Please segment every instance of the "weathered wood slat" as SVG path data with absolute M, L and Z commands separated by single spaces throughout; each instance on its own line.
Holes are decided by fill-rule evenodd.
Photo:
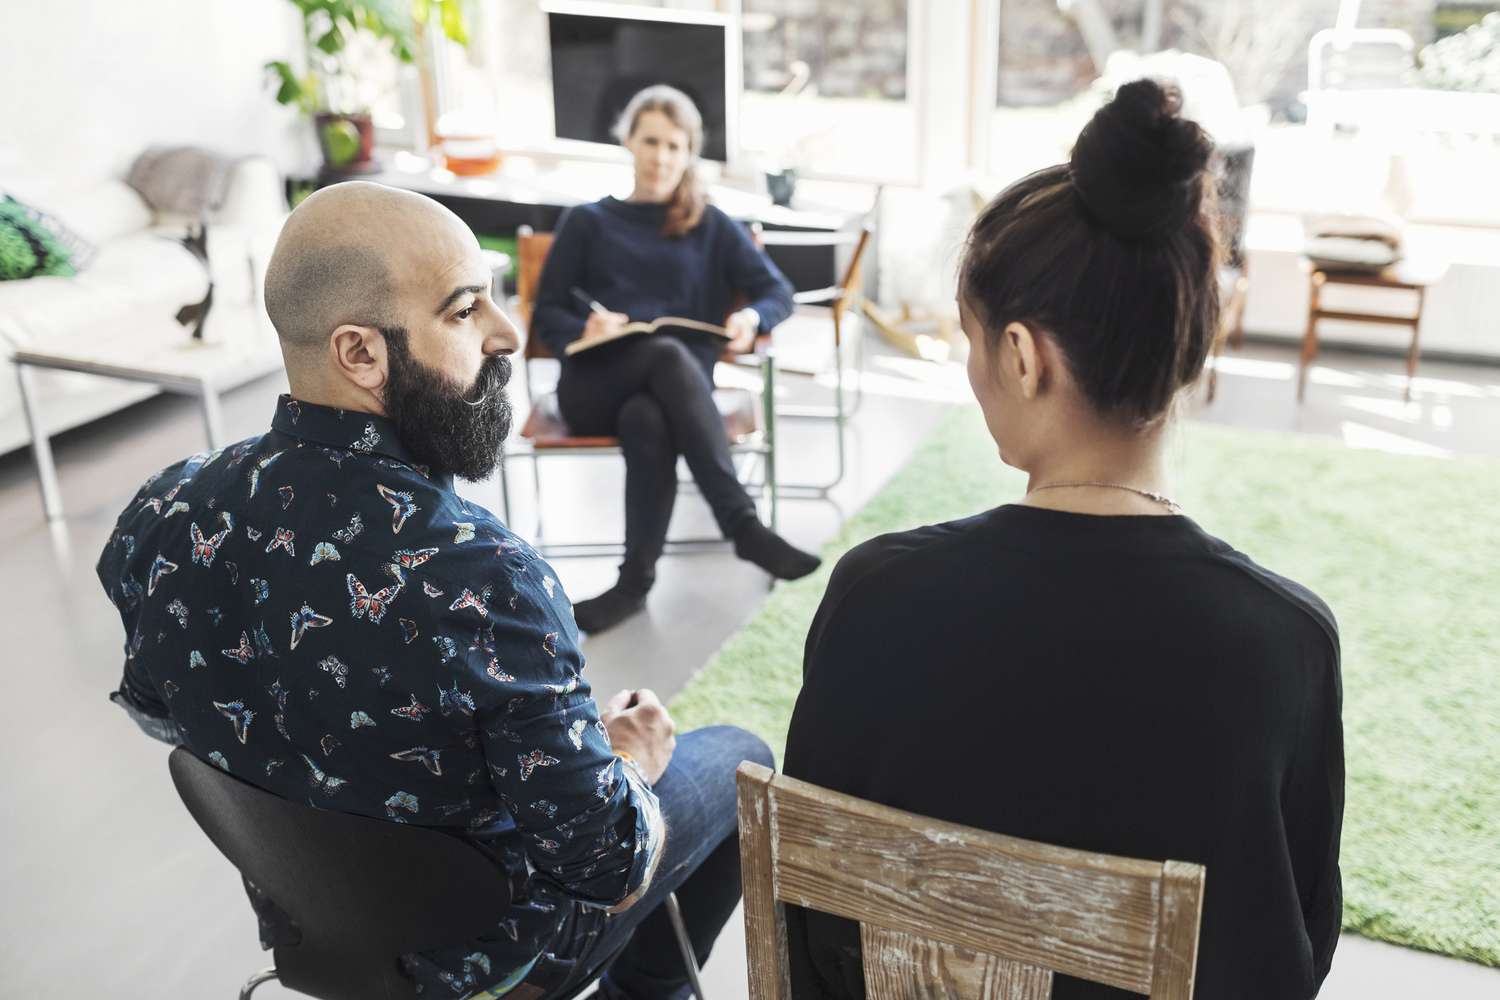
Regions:
M 750 762 L 743 762 L 739 770 L 737 797 L 750 1000 L 790 1000 L 786 930 L 783 905 L 775 899 L 773 877 L 773 847 L 775 828 L 768 792 L 773 771 Z
M 1159 928 L 1150 996 L 1155 1000 L 1190 1000 L 1194 987 L 1201 913 L 1206 874 L 1202 866 L 1168 860 L 1164 865 Z
M 954 1000 L 983 997 L 989 1000 L 1051 1000 L 1053 974 L 1050 970 L 936 942 L 924 938 L 865 924 L 860 927 L 867 997 L 873 1000 Z
M 893 930 L 932 938 L 1141 993 L 1151 990 L 1162 865 L 1065 849 L 976 830 L 830 794 L 810 785 L 780 776 L 773 791 L 776 832 L 775 894 L 781 900 Z
M 985 1000 L 1048 1000 L 1056 972 L 1151 995 L 1154 1000 L 1191 1000 L 1205 877 L 1202 866 L 1174 861 L 1159 863 L 1055 847 L 921 817 L 800 782 L 747 762 L 739 767 L 739 810 L 752 999 L 789 997 L 783 902 L 858 920 L 864 947 L 867 992 L 872 998 L 981 997 Z

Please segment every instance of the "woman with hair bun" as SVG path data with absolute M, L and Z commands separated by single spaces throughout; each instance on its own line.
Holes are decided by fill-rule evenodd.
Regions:
M 970 347 L 968 376 L 1002 461 L 1030 475 L 1023 498 L 965 519 L 878 537 L 851 550 L 836 567 L 806 643 L 805 676 L 786 744 L 786 774 L 915 813 L 1052 844 L 1123 856 L 1202 863 L 1207 871 L 1196 998 L 1313 998 L 1329 969 L 1341 922 L 1339 851 L 1344 786 L 1339 638 L 1333 615 L 1319 598 L 1207 533 L 1175 502 L 1163 459 L 1174 399 L 1199 376 L 1218 322 L 1215 240 L 1206 170 L 1213 147 L 1202 129 L 1182 117 L 1176 88 L 1143 79 L 1123 86 L 1081 132 L 1069 162 L 1024 177 L 995 198 L 973 224 L 960 269 L 958 305 Z M 863 997 L 858 925 L 788 908 L 795 997 Z M 1059 975 L 1053 996 L 1060 1000 L 1133 995 Z
M 760 522 L 754 503 L 735 474 L 721 417 L 712 399 L 713 370 L 720 344 L 679 339 L 670 333 L 633 337 L 571 357 L 564 352 L 573 341 L 607 338 L 628 322 L 674 316 L 727 326 L 732 350 L 746 350 L 759 332 L 771 330 L 792 312 L 792 287 L 740 226 L 708 201 L 694 167 L 704 140 L 701 116 L 687 95 L 661 84 L 638 92 L 626 106 L 614 133 L 634 157 L 634 189 L 626 200 L 610 197 L 570 209 L 559 223 L 539 285 L 531 330 L 563 361 L 557 396 L 562 414 L 574 434 L 619 436 L 626 461 L 625 555 L 615 587 L 574 607 L 577 624 L 583 631 L 600 632 L 643 608 L 665 540 L 677 492 L 677 456 L 682 455 L 726 539 L 733 539 L 736 554 L 781 579 L 796 579 L 817 569 L 819 559 L 790 545 Z M 750 303 L 729 315 L 736 296 Z

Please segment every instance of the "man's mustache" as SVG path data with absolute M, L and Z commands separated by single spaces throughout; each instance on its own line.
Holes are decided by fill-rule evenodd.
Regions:
M 463 402 L 472 407 L 484 405 L 493 397 L 504 390 L 512 375 L 512 366 L 508 356 L 498 355 L 485 361 L 471 391 L 468 395 L 474 398 L 463 398 Z

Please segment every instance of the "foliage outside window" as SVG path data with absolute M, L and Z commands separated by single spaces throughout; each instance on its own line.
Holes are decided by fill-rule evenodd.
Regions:
M 1490 12 L 1482 20 L 1463 31 L 1438 40 L 1421 51 L 1419 78 L 1426 85 L 1438 89 L 1492 93 L 1500 93 L 1500 12 Z

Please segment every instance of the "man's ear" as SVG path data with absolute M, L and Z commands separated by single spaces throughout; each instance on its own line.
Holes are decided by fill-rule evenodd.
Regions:
M 338 327 L 331 336 L 329 350 L 334 370 L 360 388 L 378 394 L 383 388 L 388 377 L 388 360 L 385 339 L 380 330 L 374 327 L 350 324 L 345 324 Z
M 1012 322 L 1006 326 L 1002 333 L 1002 340 L 1006 349 L 1003 353 L 1003 364 L 1006 376 L 1017 386 L 1023 399 L 1035 399 L 1045 384 L 1047 362 L 1040 338 L 1031 328 L 1021 322 Z

